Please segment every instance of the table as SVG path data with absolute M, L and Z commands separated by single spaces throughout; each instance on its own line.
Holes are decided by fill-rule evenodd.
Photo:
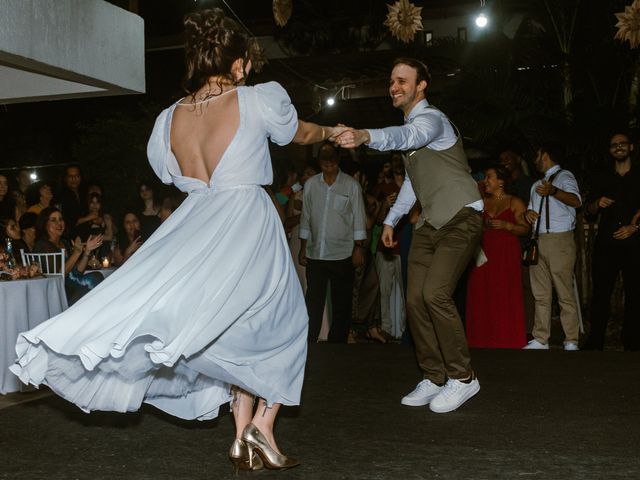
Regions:
M 15 344 L 19 333 L 29 330 L 41 323 L 67 309 L 68 305 L 64 285 L 64 276 L 51 276 L 50 277 L 24 280 L 0 281 L 0 394 L 19 391 L 23 385 L 8 369 L 16 360 Z

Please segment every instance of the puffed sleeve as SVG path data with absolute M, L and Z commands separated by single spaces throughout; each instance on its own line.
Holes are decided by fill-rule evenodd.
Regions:
M 298 118 L 296 110 L 292 104 L 289 96 L 283 87 L 278 82 L 270 82 L 256 85 L 257 100 L 267 133 L 273 142 L 279 145 L 285 145 L 291 142 L 293 139 L 298 127 Z
M 169 141 L 169 130 L 170 126 L 169 119 L 169 115 L 170 109 L 165 109 L 157 118 L 147 146 L 147 154 L 150 165 L 162 182 L 166 184 L 171 184 L 173 180 L 168 167 L 172 157 Z

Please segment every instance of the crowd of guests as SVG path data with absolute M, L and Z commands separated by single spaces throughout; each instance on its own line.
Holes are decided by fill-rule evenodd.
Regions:
M 1 250 L 5 253 L 10 242 L 15 264 L 22 264 L 22 253 L 53 253 L 64 252 L 65 284 L 69 304 L 73 303 L 105 278 L 99 269 L 104 266 L 116 267 L 124 263 L 180 204 L 183 198 L 180 194 L 171 195 L 161 200 L 154 196 L 153 184 L 143 181 L 138 184 L 137 205 L 115 213 L 104 202 L 103 186 L 96 182 L 84 182 L 80 166 L 71 164 L 65 166 L 59 186 L 47 181 L 32 182 L 29 170 L 18 170 L 14 178 L 0 172 L 0 228 L 3 240 Z
M 617 133 L 611 136 L 605 168 L 592 176 L 585 200 L 573 173 L 562 167 L 562 148 L 556 143 L 540 144 L 533 160 L 541 179 L 534 181 L 521 154 L 507 149 L 476 177 L 484 202 L 482 247 L 459 284 L 456 304 L 464 321 L 470 347 L 549 349 L 554 291 L 565 337 L 562 346 L 569 351 L 578 351 L 582 320 L 574 275 L 576 259 L 575 227 L 577 209 L 583 209 L 586 218 L 598 227 L 592 262 L 593 291 L 588 315 L 590 328 L 582 349 L 604 349 L 611 308 L 611 297 L 618 275 L 622 273 L 624 289 L 623 347 L 628 350 L 640 349 L 640 307 L 636 296 L 640 282 L 640 171 L 631 160 L 634 147 L 627 133 Z M 419 203 L 394 229 L 396 243 L 389 249 L 379 241 L 383 223 L 406 178 L 401 154 L 361 161 L 352 150 L 342 151 L 329 142 L 321 146 L 316 160 L 299 172 L 290 163 L 277 168 L 274 185 L 268 188 L 288 236 L 293 260 L 306 300 L 309 317 L 309 341 L 343 342 L 370 341 L 382 343 L 410 340 L 406 318 L 407 263 L 413 227 L 422 217 Z M 49 253 L 64 251 L 66 290 L 71 304 L 101 281 L 100 265 L 119 266 L 127 260 L 184 199 L 177 193 L 159 201 L 150 182 L 138 183 L 138 206 L 114 213 L 103 202 L 103 189 L 98 183 L 84 182 L 79 165 L 67 165 L 58 187 L 46 181 L 32 183 L 28 170 L 19 170 L 13 179 L 0 173 L 0 230 L 5 240 L 11 240 L 16 262 L 21 263 L 20 252 Z M 535 265 L 522 265 L 523 249 L 532 234 L 538 239 L 539 259 Z
M 613 288 L 621 271 L 625 292 L 622 343 L 626 350 L 640 350 L 640 309 L 636 296 L 640 279 L 640 209 L 639 170 L 632 161 L 633 144 L 626 133 L 617 133 L 611 136 L 605 167 L 588 178 L 588 195 L 581 194 L 575 175 L 563 166 L 563 146 L 552 141 L 537 146 L 533 163 L 540 179 L 534 180 L 523 157 L 512 148 L 504 151 L 476 177 L 484 201 L 482 246 L 458 286 L 457 306 L 464 320 L 469 346 L 480 348 L 549 349 L 555 297 L 564 335 L 563 348 L 567 351 L 604 348 Z M 382 225 L 405 180 L 402 156 L 397 154 L 378 160 L 359 160 L 353 151 L 342 152 L 328 142 L 320 147 L 316 163 L 307 165 L 299 176 L 291 165 L 284 165 L 273 196 L 289 238 L 293 259 L 305 294 L 310 321 L 309 341 L 326 340 L 336 342 L 373 341 L 384 343 L 408 339 L 405 304 L 407 262 L 413 226 L 422 217 L 419 203 L 395 229 L 396 245 L 388 249 L 379 240 Z M 587 316 L 591 328 L 580 346 L 580 333 L 584 330 L 575 278 L 576 250 L 575 234 L 577 211 L 581 209 L 598 230 L 593 256 L 593 294 Z M 539 257 L 535 265 L 522 265 L 523 250 L 532 235 L 537 239 Z

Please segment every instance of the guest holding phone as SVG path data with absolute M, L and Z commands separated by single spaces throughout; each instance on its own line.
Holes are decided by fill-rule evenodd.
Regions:
M 141 233 L 140 219 L 135 212 L 130 210 L 123 216 L 123 228 L 118 236 L 118 240 L 114 252 L 115 265 L 120 266 L 137 251 L 142 244 L 143 240 Z

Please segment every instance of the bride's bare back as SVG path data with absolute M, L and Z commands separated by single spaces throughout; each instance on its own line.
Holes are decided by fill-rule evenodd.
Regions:
M 181 101 L 175 109 L 171 127 L 171 147 L 179 165 L 183 176 L 199 179 L 207 184 L 239 128 L 239 109 L 237 91 L 231 90 L 196 105 L 188 103 L 190 96 Z

